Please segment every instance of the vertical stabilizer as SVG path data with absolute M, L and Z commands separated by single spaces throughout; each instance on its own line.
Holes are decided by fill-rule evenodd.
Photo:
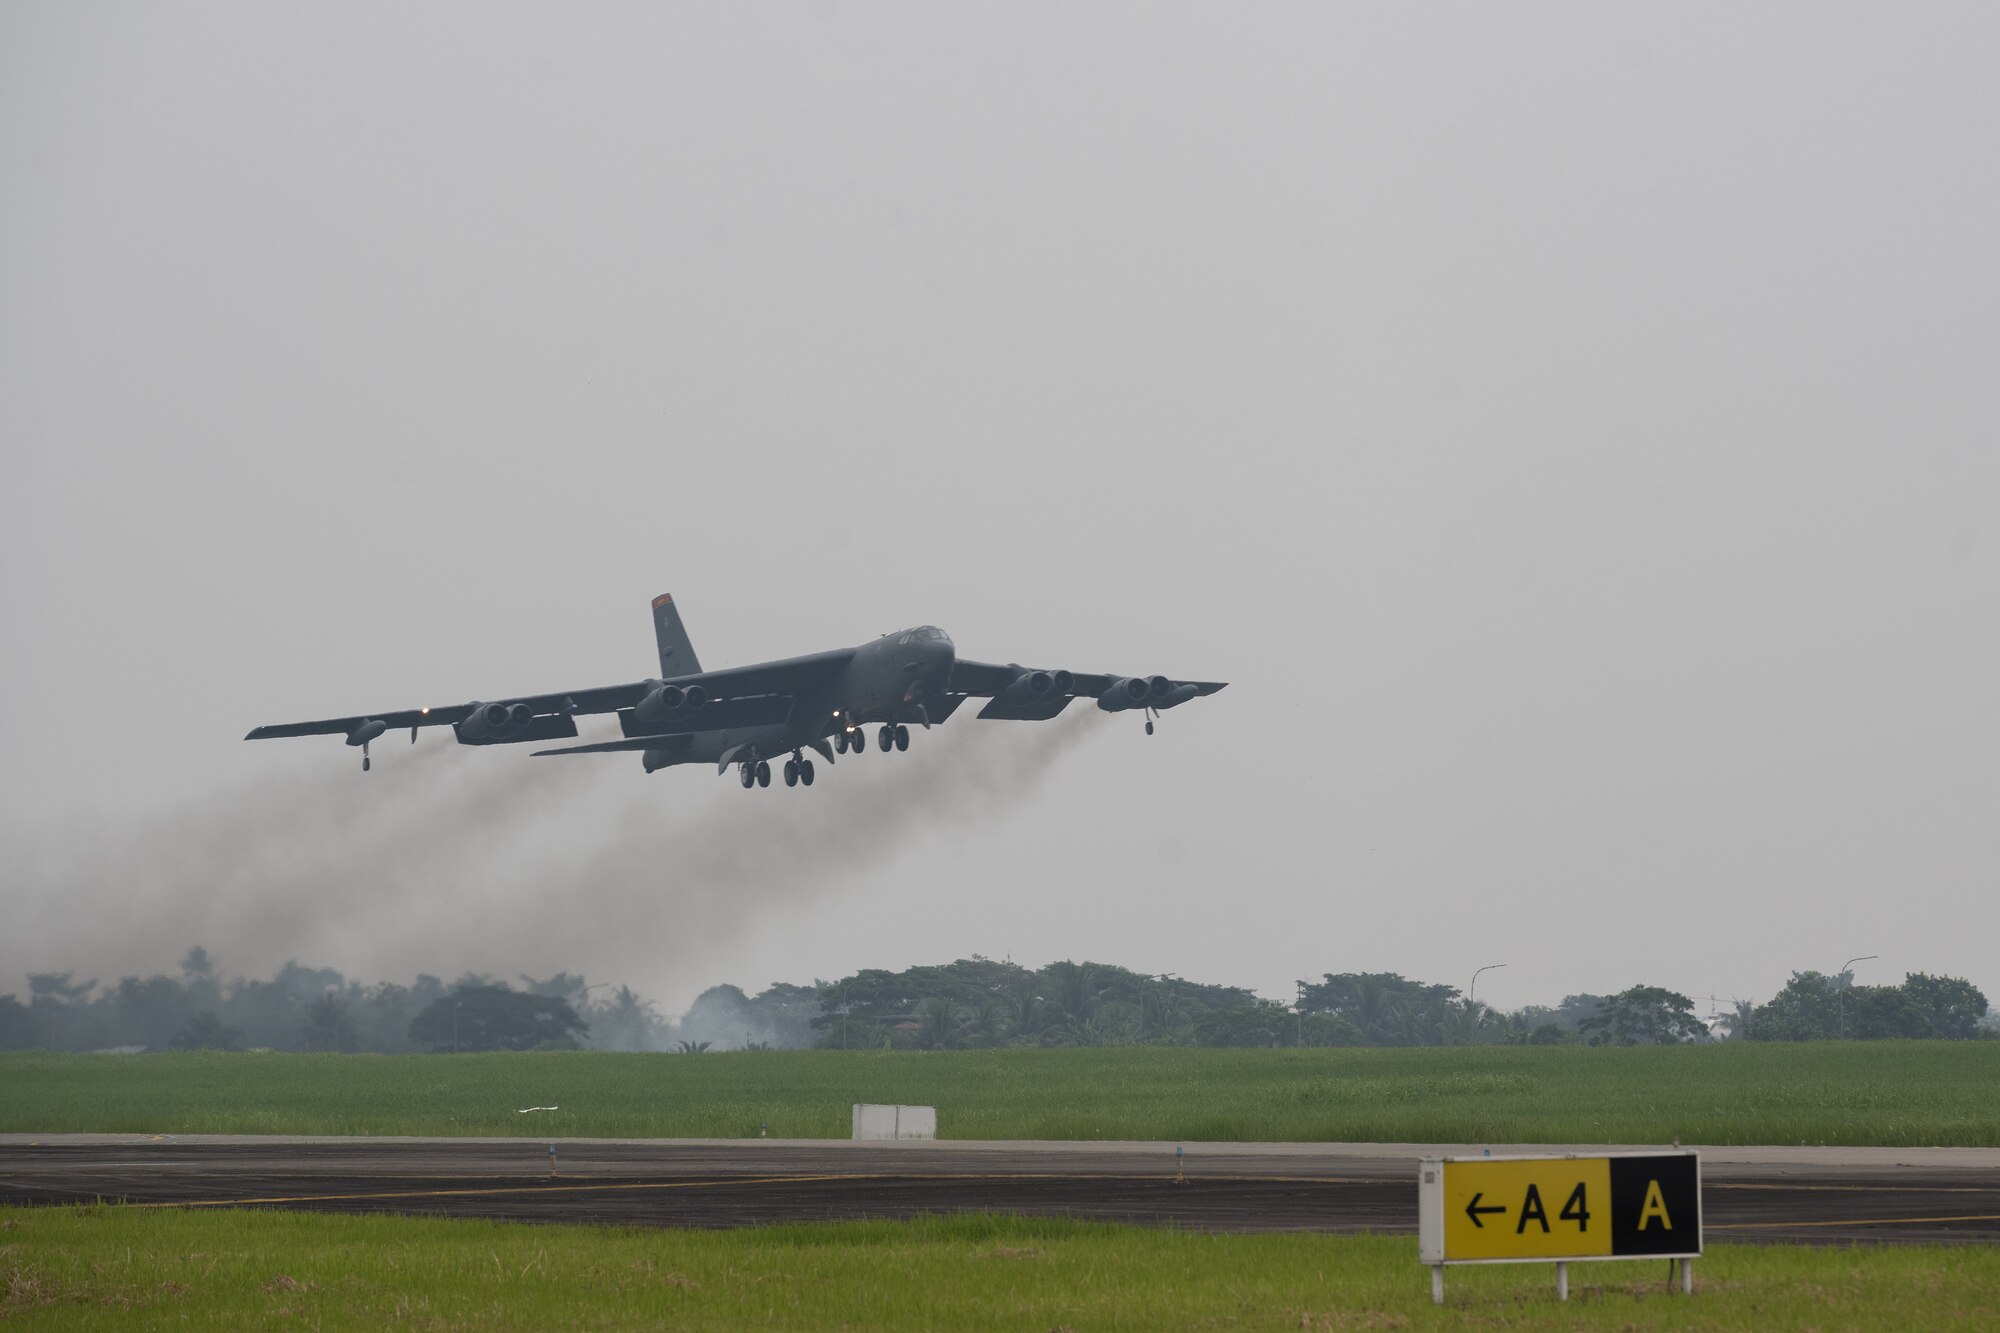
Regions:
M 702 669 L 686 632 L 671 594 L 663 594 L 653 599 L 652 606 L 661 666 L 661 678 L 671 678 L 701 673 Z

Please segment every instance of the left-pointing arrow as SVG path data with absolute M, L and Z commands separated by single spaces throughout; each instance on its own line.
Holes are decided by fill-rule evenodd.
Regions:
M 1483 1224 L 1480 1214 L 1503 1213 L 1507 1210 L 1503 1205 L 1491 1205 L 1484 1207 L 1479 1206 L 1480 1201 L 1483 1197 L 1483 1191 L 1474 1194 L 1465 1211 L 1475 1227 L 1483 1229 Z

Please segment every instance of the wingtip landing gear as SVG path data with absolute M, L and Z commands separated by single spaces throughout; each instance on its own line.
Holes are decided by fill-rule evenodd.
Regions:
M 370 771 L 372 764 L 368 743 L 364 742 L 362 746 L 362 770 L 364 773 Z

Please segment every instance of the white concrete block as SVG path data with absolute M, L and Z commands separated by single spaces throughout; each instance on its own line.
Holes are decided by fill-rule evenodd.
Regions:
M 936 1138 L 936 1108 L 932 1106 L 903 1106 L 887 1104 L 852 1104 L 852 1138 L 858 1140 L 930 1139 Z
M 936 1139 L 937 1112 L 935 1106 L 899 1106 L 895 1137 L 899 1139 Z

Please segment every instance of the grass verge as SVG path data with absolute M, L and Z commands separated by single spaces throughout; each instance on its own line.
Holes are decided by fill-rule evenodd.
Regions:
M 1412 1237 L 1218 1236 L 1065 1221 L 983 1217 L 696 1232 L 246 1211 L 171 1212 L 101 1207 L 0 1210 L 0 1319 L 48 1329 L 188 1325 L 205 1327 L 703 1329 L 1286 1329 L 1511 1328 L 1768 1330 L 1977 1328 L 2000 1303 L 2000 1252 L 1990 1247 L 1718 1247 L 1699 1263 L 1693 1299 L 1667 1291 L 1663 1262 L 1575 1265 L 1570 1303 L 1557 1305 L 1549 1265 L 1452 1270 L 1445 1309 L 1434 1309 Z
M 2000 1146 L 2000 1042 L 1875 1042 L 1617 1049 L 1527 1048 L 1200 1050 L 1145 1048 L 939 1052 L 751 1052 L 689 1056 L 577 1052 L 418 1056 L 179 1053 L 128 1057 L 0 1052 L 0 1132 L 118 1132 L 713 1137 L 847 1137 L 851 1102 L 936 1104 L 943 1138 L 1462 1142 L 1477 1143 L 1609 1142 Z M 552 1105 L 559 1111 L 522 1116 L 517 1108 Z

